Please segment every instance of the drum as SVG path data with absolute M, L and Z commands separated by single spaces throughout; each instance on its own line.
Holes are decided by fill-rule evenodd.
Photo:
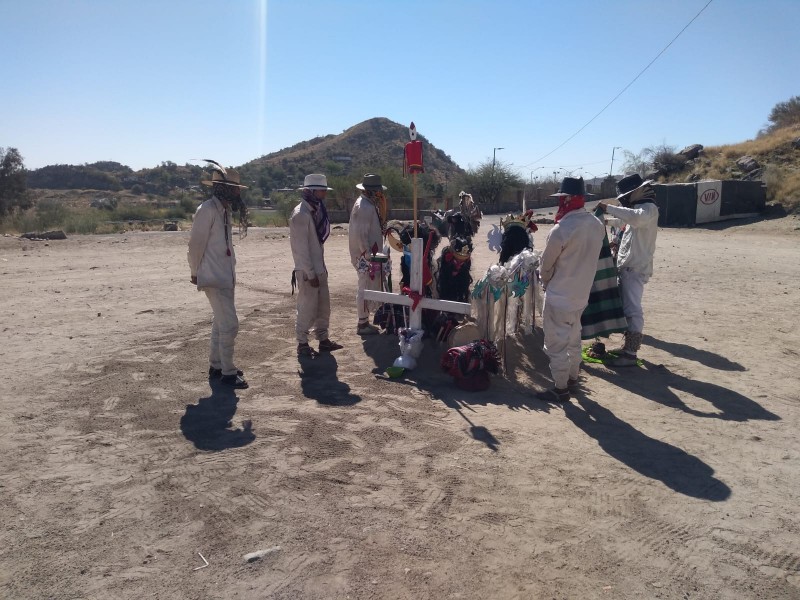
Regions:
M 446 344 L 448 348 L 452 348 L 466 345 L 473 341 L 480 339 L 479 330 L 477 324 L 470 322 L 466 322 L 451 330 L 446 339 Z
M 402 253 L 404 249 L 403 243 L 400 239 L 398 230 L 393 228 L 389 228 L 386 233 L 386 240 L 390 247 L 396 251 Z

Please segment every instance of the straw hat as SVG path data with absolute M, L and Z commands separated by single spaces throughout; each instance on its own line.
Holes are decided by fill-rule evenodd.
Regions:
M 326 190 L 333 190 L 333 188 L 327 187 L 327 177 L 323 174 L 310 174 L 304 177 L 304 183 L 302 187 L 297 189 Z
M 212 176 L 211 180 L 202 180 L 201 183 L 205 185 L 221 184 L 241 188 L 247 189 L 247 186 L 241 185 L 239 173 L 236 170 L 229 168 L 222 171 L 216 169 L 212 171 Z

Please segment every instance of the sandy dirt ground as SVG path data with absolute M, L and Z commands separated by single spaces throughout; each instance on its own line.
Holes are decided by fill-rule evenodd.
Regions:
M 206 299 L 191 286 L 186 258 L 187 232 L 128 233 L 45 242 L 0 237 L 0 598 L 63 599 L 339 598 L 800 599 L 800 331 L 800 219 L 786 218 L 660 231 L 654 276 L 645 289 L 644 367 L 618 371 L 587 364 L 581 391 L 565 406 L 540 402 L 534 393 L 550 383 L 540 330 L 507 341 L 508 372 L 483 393 L 460 392 L 437 366 L 443 348 L 428 341 L 419 367 L 398 381 L 383 373 L 399 353 L 396 336 L 361 339 L 355 333 L 355 273 L 348 261 L 346 228 L 336 228 L 326 247 L 333 299 L 332 335 L 345 349 L 303 365 L 296 359 L 289 242 L 284 229 L 254 229 L 237 244 L 239 334 L 236 356 L 252 387 L 233 393 L 206 379 L 211 312 Z M 472 273 L 478 279 L 496 257 L 480 242 Z M 244 554 L 269 549 L 262 559 L 247 563 Z M 543 225 L 535 240 L 541 249 L 549 227 Z

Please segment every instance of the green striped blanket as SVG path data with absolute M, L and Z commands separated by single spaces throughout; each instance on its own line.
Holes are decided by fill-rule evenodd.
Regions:
M 611 252 L 607 235 L 605 235 L 600 253 L 596 273 L 589 297 L 588 304 L 582 315 L 581 320 L 582 329 L 581 334 L 582 339 L 589 339 L 599 337 L 606 337 L 613 333 L 627 331 L 627 323 L 623 310 L 622 300 L 617 281 L 617 269 Z M 603 217 L 602 211 L 596 210 L 594 214 L 602 221 Z

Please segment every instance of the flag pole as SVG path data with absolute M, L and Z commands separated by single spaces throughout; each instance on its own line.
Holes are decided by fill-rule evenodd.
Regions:
M 412 176 L 413 202 L 413 212 L 414 234 L 415 239 L 418 235 L 417 214 L 418 210 L 417 197 L 417 173 L 413 171 Z

